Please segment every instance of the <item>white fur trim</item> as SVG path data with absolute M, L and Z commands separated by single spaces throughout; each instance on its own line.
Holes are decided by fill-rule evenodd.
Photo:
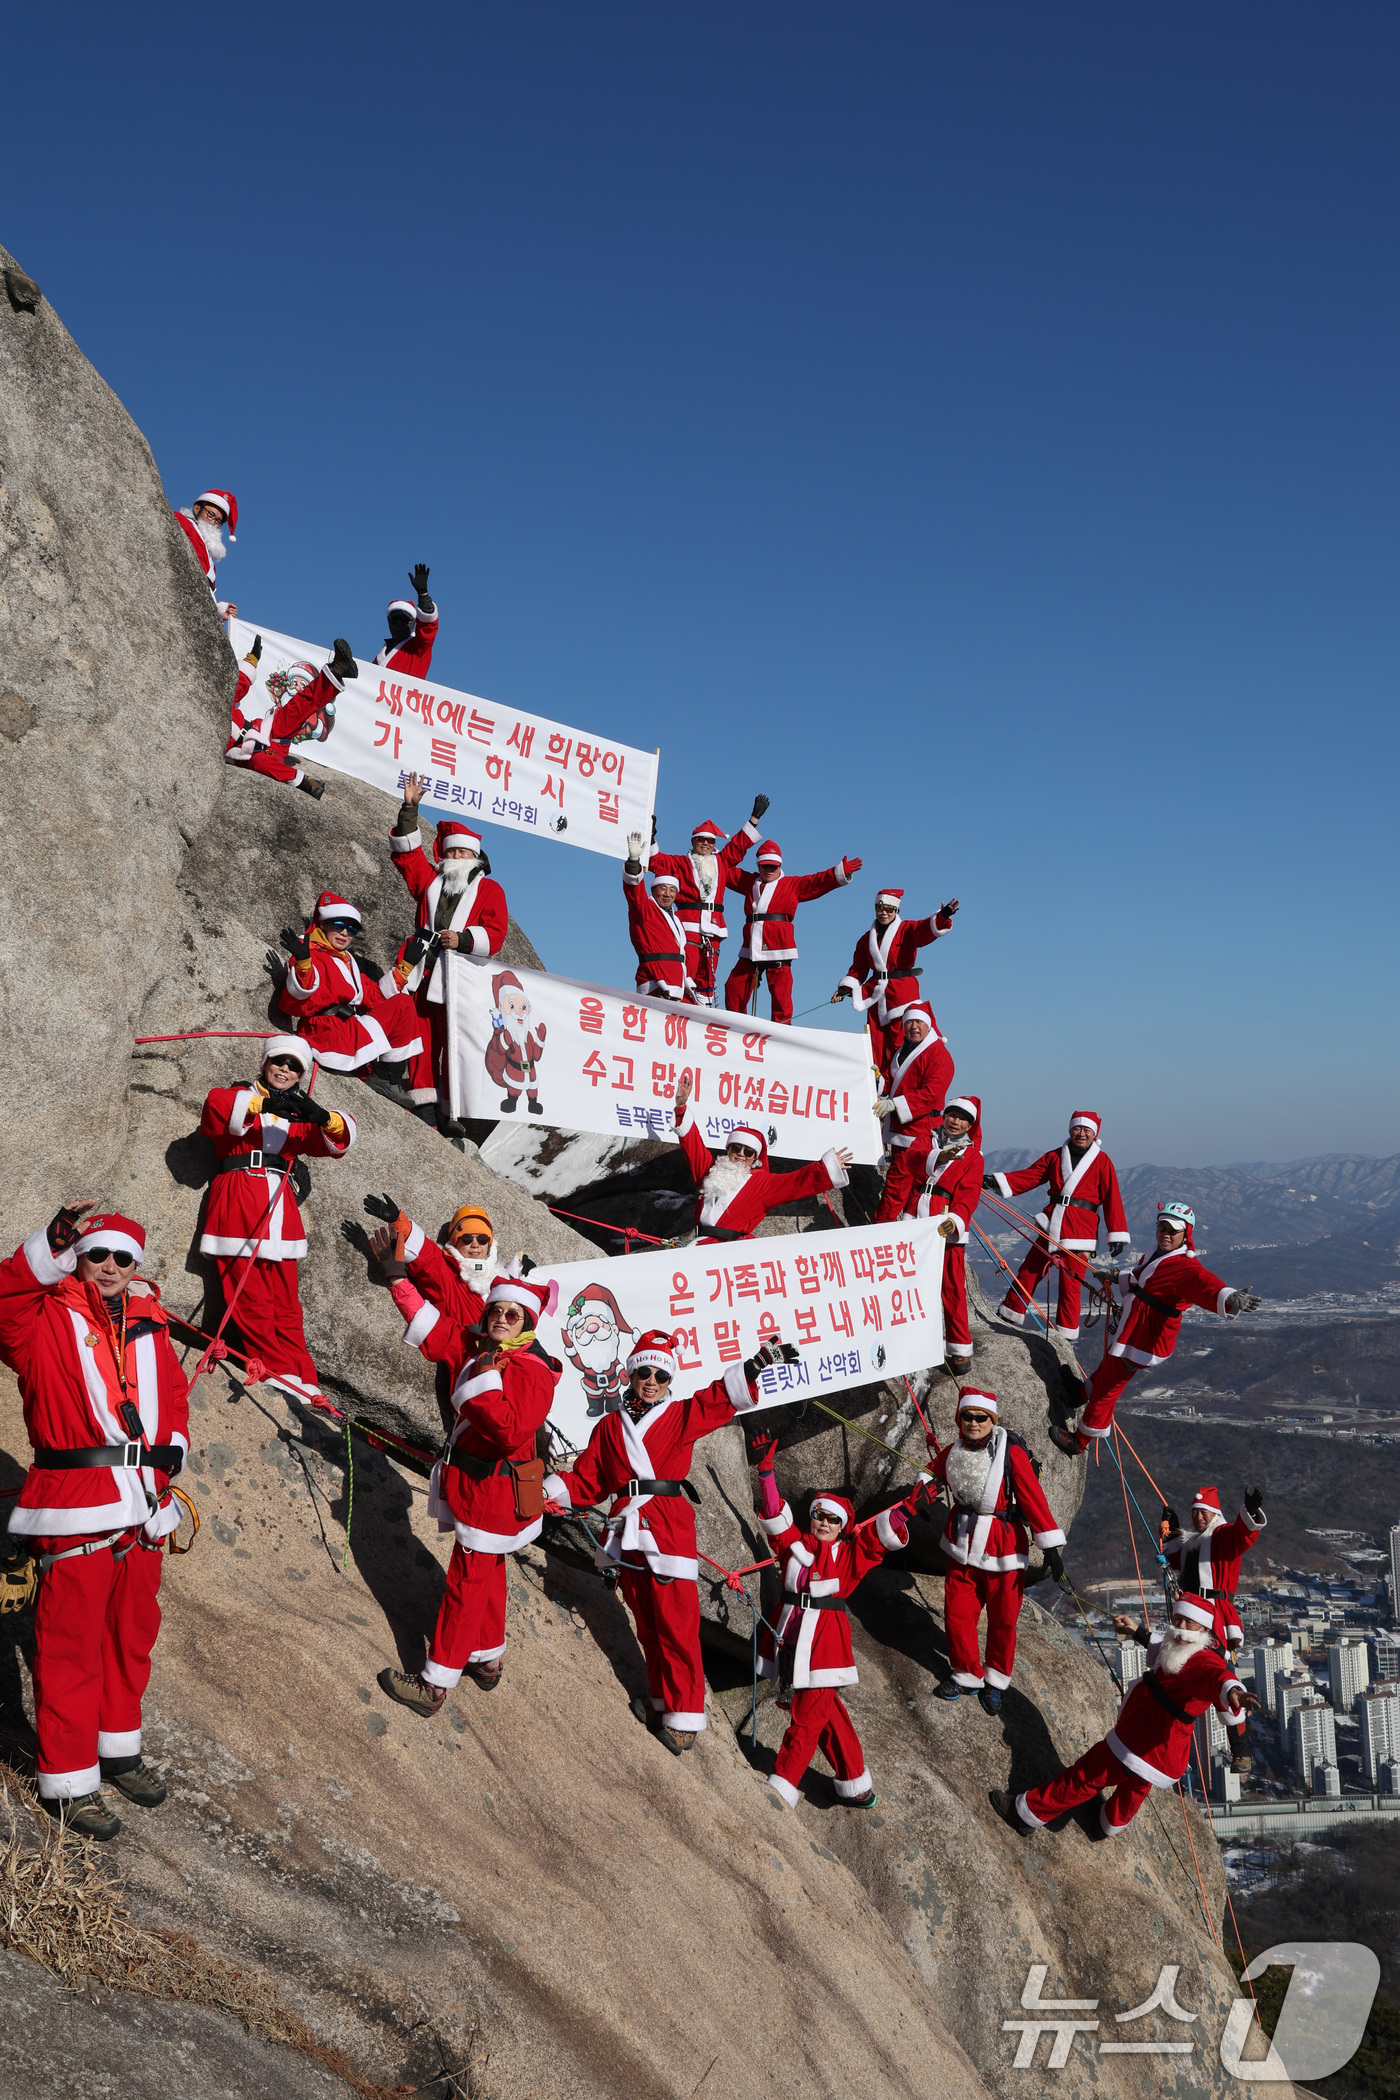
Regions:
M 737 1414 L 748 1411 L 757 1407 L 757 1400 L 750 1392 L 742 1363 L 731 1365 L 726 1369 L 723 1380 L 726 1393 Z
M 1124 1745 L 1114 1729 L 1110 1729 L 1105 1739 L 1108 1748 L 1124 1766 L 1154 1786 L 1165 1788 L 1175 1786 L 1180 1775 L 1167 1774 Z
M 766 1784 L 790 1807 L 796 1807 L 800 1798 L 798 1789 L 775 1772 L 769 1778 Z
M 439 1309 L 425 1302 L 412 1317 L 405 1329 L 403 1339 L 405 1345 L 412 1348 L 421 1346 L 438 1322 L 440 1316 Z
M 992 1178 L 999 1194 L 1006 1200 L 1010 1202 L 1012 1193 L 1005 1175 L 999 1172 L 994 1174 Z
M 536 1539 L 542 1531 L 543 1516 L 535 1518 L 518 1532 L 511 1534 L 496 1534 L 456 1521 L 454 1525 L 456 1540 L 465 1550 L 493 1553 L 514 1552 Z
M 760 1519 L 760 1526 L 769 1537 L 776 1536 L 793 1525 L 793 1518 L 790 1506 L 784 1501 L 778 1513 L 772 1517 L 764 1517 Z
M 705 1712 L 675 1711 L 663 1708 L 661 1717 L 663 1725 L 687 1732 L 699 1733 L 705 1731 L 708 1725 Z
M 907 1543 L 907 1536 L 901 1537 L 890 1520 L 890 1510 L 881 1510 L 877 1515 L 875 1528 L 877 1537 L 882 1545 L 889 1551 L 901 1550 Z
M 69 1799 L 98 1791 L 101 1784 L 100 1766 L 96 1763 L 90 1767 L 63 1773 L 49 1773 L 39 1769 L 35 1775 L 37 1789 L 41 1799 L 56 1800 Z
M 952 1681 L 964 1689 L 971 1690 L 979 1690 L 983 1688 L 984 1677 L 955 1669 L 951 1673 Z
M 1061 1529 L 1056 1528 L 1045 1532 L 1034 1531 L 1030 1534 L 1034 1543 L 1041 1548 L 1061 1547 L 1067 1544 L 1067 1537 Z
M 46 1288 L 58 1283 L 75 1273 L 78 1254 L 72 1248 L 56 1256 L 48 1245 L 46 1228 L 40 1228 L 23 1243 L 23 1253 L 36 1282 Z
M 834 1784 L 838 1797 L 845 1799 L 853 1799 L 873 1789 L 873 1781 L 867 1767 L 857 1778 L 849 1780 L 835 1779 Z
M 1105 1836 L 1111 1837 L 1121 1834 L 1126 1830 L 1132 1818 L 1128 1818 L 1126 1822 L 1120 1824 L 1111 1822 L 1107 1815 L 1108 1804 L 1106 1800 L 1101 1800 L 1099 1808 L 1099 1820 L 1101 1829 Z
M 828 1173 L 832 1188 L 843 1188 L 847 1186 L 849 1178 L 845 1168 L 834 1149 L 830 1149 L 822 1155 L 822 1162 Z
M 1222 1316 L 1236 1316 L 1227 1314 L 1227 1300 L 1233 1293 L 1235 1286 L 1223 1286 L 1217 1296 L 1216 1313 Z
M 390 837 L 391 851 L 395 853 L 408 853 L 421 847 L 422 842 L 421 831 L 417 829 L 407 834 L 391 832 Z
M 121 1758 L 141 1754 L 142 1732 L 139 1725 L 135 1730 L 116 1732 L 98 1731 L 98 1758 Z
M 1042 1828 L 1047 1826 L 1029 1810 L 1027 1803 L 1027 1794 L 1024 1792 L 1016 1797 L 1014 1805 L 1018 1817 L 1028 1826 L 1032 1828 Z
M 428 1660 L 424 1664 L 420 1673 L 424 1682 L 445 1690 L 451 1690 L 457 1685 L 463 1673 L 461 1668 L 453 1668 Z
M 318 905 L 316 914 L 318 921 L 325 923 L 332 919 L 353 919 L 357 925 L 363 925 L 362 916 L 358 909 L 349 902 L 345 901 L 327 908 Z
M 298 966 L 294 963 L 288 965 L 284 980 L 284 989 L 289 996 L 296 1000 L 306 1000 L 313 996 L 319 985 L 320 979 L 319 972 L 313 962 L 311 983 L 303 988 L 297 974 Z
M 559 1474 L 551 1473 L 545 1477 L 543 1484 L 543 1493 L 547 1498 L 562 1503 L 567 1509 L 572 1509 L 572 1499 L 567 1484 Z

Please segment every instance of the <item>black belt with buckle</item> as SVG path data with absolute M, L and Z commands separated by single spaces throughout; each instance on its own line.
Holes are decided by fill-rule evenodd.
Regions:
M 697 1491 L 689 1481 L 661 1480 L 635 1477 L 628 1480 L 624 1488 L 617 1491 L 629 1497 L 644 1495 L 655 1495 L 665 1497 L 679 1497 L 683 1495 L 698 1506 L 700 1498 Z
M 270 1172 L 286 1176 L 290 1164 L 276 1155 L 267 1154 L 260 1150 L 255 1150 L 248 1154 L 233 1156 L 219 1160 L 215 1168 L 215 1176 L 234 1171 Z
M 125 1443 L 97 1447 L 62 1449 L 34 1449 L 33 1459 L 36 1467 L 47 1471 L 105 1467 L 120 1470 L 138 1470 L 144 1466 L 151 1466 L 170 1475 L 178 1473 L 184 1464 L 184 1448 L 173 1444 L 144 1447 L 139 1441 L 132 1440 Z
M 830 1611 L 849 1616 L 845 1603 L 838 1599 L 816 1598 L 805 1589 L 801 1592 L 783 1592 L 783 1602 L 802 1610 Z
M 493 1462 L 483 1460 L 452 1448 L 446 1454 L 446 1464 L 478 1480 L 507 1476 L 511 1471 L 512 1462 L 506 1458 Z

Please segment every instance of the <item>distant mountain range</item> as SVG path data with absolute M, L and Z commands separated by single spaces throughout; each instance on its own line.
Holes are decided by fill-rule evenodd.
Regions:
M 1400 1279 L 1400 1154 L 1383 1160 L 1349 1153 L 1283 1163 L 1244 1163 L 1222 1167 L 1164 1168 L 1148 1163 L 1118 1170 L 1135 1250 L 1151 1246 L 1158 1200 L 1186 1199 L 1197 1213 L 1197 1244 L 1217 1269 L 1233 1255 L 1240 1278 L 1267 1296 L 1297 1298 L 1323 1293 L 1368 1294 Z M 1027 1151 L 1004 1151 L 989 1155 L 989 1170 L 1009 1171 L 1039 1156 Z M 1019 1205 L 1033 1214 L 1039 1199 L 1018 1198 Z

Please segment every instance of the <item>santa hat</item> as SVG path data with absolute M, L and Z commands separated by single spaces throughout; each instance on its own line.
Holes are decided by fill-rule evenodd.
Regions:
M 538 1326 L 539 1319 L 554 1311 L 558 1301 L 558 1286 L 555 1280 L 534 1282 L 518 1273 L 519 1257 L 515 1257 L 506 1272 L 495 1277 L 485 1298 L 485 1307 L 503 1303 L 516 1304 L 524 1309 L 526 1329 L 533 1330 Z
M 362 924 L 362 916 L 358 909 L 347 899 L 328 891 L 322 893 L 317 901 L 315 917 L 323 922 L 335 919 L 351 919 L 358 925 Z
M 736 1125 L 727 1133 L 726 1144 L 738 1142 L 755 1151 L 758 1156 L 758 1166 L 766 1168 L 768 1162 L 766 1140 L 762 1132 L 752 1126 Z
M 503 989 L 513 989 L 523 993 L 524 989 L 515 973 L 510 970 L 504 970 L 492 976 L 492 994 L 493 1000 L 498 1007 Z
M 228 535 L 230 542 L 235 541 L 238 511 L 236 499 L 230 492 L 223 490 L 207 490 L 193 500 L 191 511 L 199 504 L 206 504 L 220 508 L 223 512 L 229 527 Z
M 975 1128 L 980 1120 L 980 1097 L 968 1096 L 955 1098 L 946 1102 L 943 1111 L 945 1118 L 949 1112 L 960 1112 L 970 1118 Z
M 1191 1593 L 1181 1593 L 1173 1600 L 1172 1613 L 1186 1618 L 1192 1623 L 1213 1631 L 1216 1621 L 1216 1612 L 1211 1601 Z
M 1186 1229 L 1186 1246 L 1194 1251 L 1194 1236 L 1195 1216 L 1194 1211 L 1186 1202 L 1174 1201 L 1164 1204 L 1159 1202 L 1157 1214 L 1158 1223 L 1165 1220 L 1175 1229 Z
M 1072 1112 L 1069 1121 L 1069 1128 L 1073 1129 L 1077 1124 L 1091 1127 L 1097 1139 L 1101 1129 L 1101 1117 L 1097 1112 L 1084 1110 Z
M 675 875 L 659 873 L 652 876 L 652 889 L 653 895 L 661 886 L 668 886 L 678 890 L 679 886 L 678 879 Z
M 312 1046 L 301 1037 L 291 1034 L 275 1034 L 265 1039 L 263 1063 L 274 1058 L 293 1061 L 298 1064 L 304 1076 L 311 1072 L 316 1062 L 316 1053 Z
M 780 865 L 782 860 L 782 851 L 776 841 L 770 839 L 763 842 L 758 846 L 757 859 L 758 865 Z
M 955 1412 L 955 1420 L 960 1418 L 965 1409 L 970 1405 L 974 1405 L 996 1418 L 999 1412 L 997 1397 L 995 1393 L 967 1385 L 961 1388 Z
M 667 1372 L 673 1381 L 679 1369 L 672 1336 L 663 1330 L 649 1330 L 639 1337 L 636 1346 L 626 1359 L 626 1370 L 629 1376 L 634 1372 L 650 1367 Z
M 483 1228 L 490 1239 L 494 1242 L 494 1227 L 488 1214 L 480 1206 L 464 1205 L 456 1211 L 449 1222 L 447 1232 L 448 1243 L 453 1245 L 464 1231 L 470 1227 Z
M 387 615 L 390 619 L 395 612 L 401 612 L 407 615 L 416 626 L 418 615 L 418 609 L 414 601 L 401 599 L 390 600 L 387 609 Z
M 883 889 L 877 893 L 875 901 L 877 906 L 882 905 L 890 905 L 897 908 L 905 893 L 903 889 Z
M 610 1289 L 600 1283 L 590 1282 L 581 1289 L 570 1302 L 564 1317 L 564 1325 L 582 1316 L 586 1307 L 599 1307 L 603 1309 L 619 1332 L 630 1335 L 635 1332 L 630 1326 Z
M 904 1009 L 901 1018 L 906 1022 L 910 1019 L 922 1019 L 932 1028 L 937 1027 L 932 1008 L 926 1000 L 911 1001 Z
M 1223 1517 L 1218 1491 L 1215 1486 L 1202 1486 L 1197 1492 L 1192 1505 L 1193 1510 L 1204 1510 L 1216 1517 Z
M 707 820 L 693 826 L 691 833 L 692 838 L 699 836 L 707 837 L 716 842 L 724 839 L 728 836 L 711 820 Z
M 854 1514 L 852 1503 L 846 1498 L 824 1491 L 813 1496 L 810 1507 L 809 1520 L 822 1512 L 838 1517 L 844 1530 L 852 1521 Z
M 441 860 L 444 851 L 463 849 L 479 854 L 481 849 L 481 835 L 456 820 L 443 820 L 438 823 L 434 848 L 437 859 Z
M 146 1239 L 144 1228 L 137 1222 L 116 1212 L 90 1216 L 85 1220 L 82 1233 L 76 1243 L 76 1252 L 81 1255 L 98 1246 L 118 1252 L 129 1253 L 138 1265 L 144 1258 Z

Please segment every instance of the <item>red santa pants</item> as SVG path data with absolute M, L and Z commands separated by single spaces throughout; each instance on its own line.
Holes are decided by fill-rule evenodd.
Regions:
M 1068 1339 L 1077 1339 L 1080 1331 L 1081 1282 L 1084 1271 L 1076 1258 L 1074 1266 L 1067 1262 L 1058 1263 L 1058 1284 L 1055 1320 L 1056 1329 Z M 1031 1300 L 1053 1257 L 1048 1241 L 1041 1237 L 1029 1250 L 1017 1274 L 1017 1280 Z M 1002 1309 L 1003 1316 L 1023 1326 L 1028 1316 L 1025 1299 L 1013 1288 L 1008 1290 Z
M 683 1577 L 660 1582 L 645 1569 L 623 1563 L 620 1586 L 634 1620 L 646 1665 L 650 1704 L 668 1727 L 687 1732 L 705 1730 L 705 1686 L 700 1646 L 700 1619 L 697 1582 Z
M 235 1328 L 248 1354 L 262 1359 L 271 1380 L 306 1400 L 321 1398 L 318 1372 L 306 1346 L 302 1312 L 298 1292 L 297 1262 L 291 1258 L 278 1261 L 214 1256 L 226 1307 L 233 1303 L 231 1326 Z
M 818 1749 L 832 1767 L 838 1796 L 848 1799 L 866 1793 L 872 1784 L 859 1739 L 845 1704 L 834 1686 L 793 1690 L 791 1719 L 780 1746 L 770 1784 L 790 1806 L 799 1800 L 799 1784 Z
M 294 698 L 276 709 L 268 727 L 270 745 L 254 747 L 250 756 L 243 756 L 246 746 L 240 743 L 236 733 L 230 739 L 226 752 L 226 762 L 238 765 L 284 784 L 295 784 L 302 778 L 302 768 L 291 761 L 290 741 L 321 708 L 334 702 L 339 691 L 322 671 Z
M 966 1248 L 962 1244 L 945 1243 L 941 1294 L 945 1336 L 945 1348 L 948 1358 L 965 1366 L 972 1356 L 966 1285 Z
M 497 1662 L 506 1648 L 507 1577 L 504 1554 L 467 1549 L 456 1543 L 447 1569 L 446 1588 L 422 1676 L 428 1683 L 449 1689 L 457 1684 L 467 1664 Z
M 945 1579 L 945 1627 L 953 1681 L 966 1690 L 980 1690 L 984 1682 L 999 1690 L 1009 1686 L 1015 1657 L 1017 1626 L 1024 1588 L 1024 1571 L 993 1572 L 949 1562 Z M 979 1656 L 978 1622 L 984 1610 L 987 1620 L 985 1668 Z
M 59 1562 L 41 1576 L 35 1612 L 35 1658 L 33 1676 L 38 1753 L 35 1777 L 41 1798 L 59 1798 L 95 1792 L 100 1782 L 99 1758 L 111 1759 L 127 1770 L 135 1766 L 141 1751 L 141 1701 L 150 1676 L 152 1652 L 162 1619 L 158 1602 L 163 1550 L 138 1541 L 117 1561 L 110 1548 Z M 65 1552 L 85 1540 L 82 1536 L 36 1539 L 39 1552 Z M 135 1535 L 129 1532 L 116 1542 L 120 1547 Z
M 890 1069 L 901 1048 L 902 1021 L 894 1018 L 887 1024 L 880 1024 L 873 1008 L 868 1011 L 867 1018 L 872 1061 L 880 1072 L 882 1084 L 888 1085 Z
M 927 1176 L 930 1149 L 928 1139 L 921 1139 L 918 1144 L 907 1147 L 897 1146 L 893 1148 L 882 1194 L 872 1223 L 886 1223 L 915 1212 L 916 1203 Z
M 328 1014 L 313 1015 L 301 1021 L 297 1032 L 317 1050 L 319 1061 L 331 1070 L 353 1072 L 376 1060 L 387 1065 L 406 1064 L 409 1081 L 416 1098 L 434 1099 L 430 1029 L 420 1018 L 412 996 L 401 991 L 386 996 L 373 1014 L 391 1045 L 389 1053 L 376 1053 L 359 1021 L 342 1019 Z
M 1108 1437 L 1118 1397 L 1140 1368 L 1125 1357 L 1106 1355 L 1094 1373 L 1089 1385 L 1088 1396 L 1079 1427 L 1080 1448 L 1086 1448 L 1090 1437 Z
M 715 996 L 719 944 L 717 940 L 687 933 L 686 946 L 686 972 L 693 984 L 693 998 L 697 1003 L 715 1004 Z
M 731 972 L 725 984 L 724 1001 L 726 1009 L 733 1012 L 747 1011 L 753 997 L 756 983 L 766 970 L 769 984 L 771 1017 L 774 1023 L 790 1025 L 793 1017 L 793 983 L 791 967 L 788 963 L 757 966 L 742 958 Z
M 1109 1787 L 1115 1790 L 1100 1808 L 1100 1823 L 1106 1833 L 1115 1833 L 1128 1825 L 1152 1790 L 1152 1783 L 1126 1767 L 1104 1741 L 1099 1741 L 1049 1783 L 1028 1790 L 1018 1797 L 1016 1805 L 1024 1820 L 1037 1824 L 1048 1823 Z

